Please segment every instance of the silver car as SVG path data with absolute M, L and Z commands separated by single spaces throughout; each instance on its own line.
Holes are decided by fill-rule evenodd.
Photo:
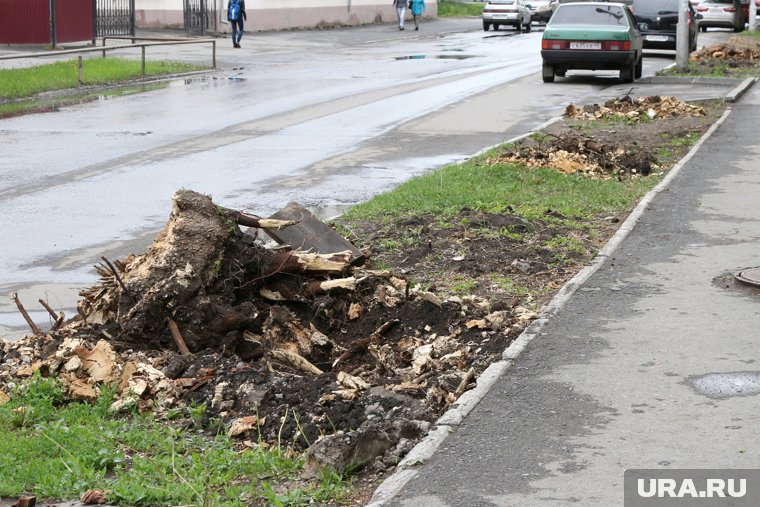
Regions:
M 499 26 L 504 25 L 515 27 L 520 32 L 531 32 L 531 11 L 523 0 L 489 0 L 486 4 L 482 12 L 483 30 L 488 31 L 492 25 L 494 30 L 498 30 Z
M 528 0 L 527 6 L 528 6 L 531 12 L 531 17 L 532 21 L 546 24 L 548 22 L 553 12 L 550 4 L 550 0 Z
M 717 27 L 730 28 L 737 32 L 741 32 L 744 28 L 745 21 L 742 6 L 740 0 L 701 0 L 696 9 L 697 13 L 703 15 L 699 22 L 699 27 L 703 32 L 709 27 Z

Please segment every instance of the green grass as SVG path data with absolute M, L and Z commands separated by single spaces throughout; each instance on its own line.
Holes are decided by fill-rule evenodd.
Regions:
M 745 30 L 738 34 L 738 35 L 743 36 L 758 38 L 760 38 L 760 31 L 756 31 L 752 32 Z
M 662 141 L 657 148 L 657 155 L 660 162 L 666 162 L 671 159 L 682 151 L 681 148 L 689 149 L 699 140 L 700 134 L 692 132 L 683 137 L 674 137 L 668 133 L 664 133 L 659 135 Z
M 477 16 L 481 16 L 485 2 L 462 2 L 440 1 L 438 4 L 438 17 L 454 17 Z
M 688 62 L 686 70 L 680 71 L 675 67 L 670 68 L 657 71 L 656 75 L 671 76 L 692 77 L 696 76 L 705 77 L 729 77 L 733 78 L 756 77 L 760 77 L 760 66 L 738 67 L 731 66 L 728 62 L 720 59 L 712 59 L 708 62 Z
M 76 59 L 26 68 L 0 70 L 0 99 L 13 99 L 29 97 L 42 92 L 75 88 L 79 86 Z M 126 81 L 140 77 L 140 61 L 117 58 L 91 58 L 83 61 L 83 84 L 89 85 L 98 84 L 111 84 Z M 153 76 L 195 71 L 203 68 L 185 63 L 167 61 L 146 61 L 146 75 Z
M 571 219 L 583 220 L 628 209 L 660 180 L 657 176 L 628 179 L 595 180 L 579 175 L 564 175 L 550 169 L 529 169 L 519 165 L 507 164 L 486 165 L 482 162 L 496 152 L 491 152 L 462 164 L 455 164 L 415 178 L 401 185 L 392 191 L 378 196 L 365 203 L 353 207 L 343 217 L 347 221 L 384 218 L 388 222 L 399 216 L 421 214 L 439 215 L 444 219 L 453 216 L 465 207 L 485 212 L 518 214 L 528 219 L 544 218 L 546 210 L 553 210 Z
M 113 390 L 106 389 L 95 404 L 65 403 L 62 389 L 55 380 L 36 377 L 0 409 L 0 497 L 16 497 L 24 493 L 34 493 L 38 498 L 75 499 L 88 489 L 109 490 L 108 499 L 111 504 L 137 506 L 163 505 L 244 506 L 254 502 L 269 505 L 292 505 L 323 504 L 329 501 L 340 501 L 348 492 L 348 484 L 337 475 L 325 475 L 320 482 L 282 492 L 279 482 L 296 478 L 303 462 L 280 450 L 247 449 L 239 452 L 221 430 L 214 438 L 198 430 L 179 430 L 160 423 L 151 417 L 134 414 L 118 418 L 109 412 Z
M 120 96 L 124 96 L 168 87 L 168 83 L 164 82 L 155 82 L 109 89 L 101 90 L 96 92 L 79 94 L 67 95 L 45 98 L 35 98 L 20 100 L 16 100 L 4 103 L 0 103 L 0 118 L 32 112 L 38 112 L 55 111 L 62 107 Z
M 497 273 L 490 273 L 488 276 L 491 283 L 509 294 L 519 296 L 527 296 L 532 292 L 527 288 L 515 283 L 515 282 L 511 276 L 504 275 Z

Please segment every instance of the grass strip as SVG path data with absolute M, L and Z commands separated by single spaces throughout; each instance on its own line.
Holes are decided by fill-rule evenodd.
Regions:
M 432 214 L 444 217 L 454 216 L 463 208 L 492 213 L 510 212 L 529 219 L 543 216 L 547 210 L 553 210 L 571 219 L 585 219 L 630 208 L 634 203 L 659 181 L 659 176 L 636 178 L 596 180 L 579 175 L 565 175 L 551 169 L 530 169 L 519 165 L 507 164 L 486 165 L 485 160 L 502 149 L 497 149 L 461 164 L 450 165 L 436 171 L 416 177 L 391 191 L 377 196 L 367 202 L 352 207 L 343 217 L 346 221 L 379 219 L 392 220 L 400 216 Z
M 438 2 L 438 17 L 456 17 L 477 16 L 481 16 L 485 2 L 459 2 L 445 1 L 446 0 Z
M 83 83 L 78 82 L 77 60 L 63 61 L 26 68 L 0 69 L 0 99 L 14 99 L 30 97 L 42 92 L 77 88 L 81 85 L 111 84 L 128 81 L 141 77 L 140 61 L 120 58 L 88 58 L 83 61 Z M 202 70 L 204 67 L 173 61 L 145 61 L 145 76 L 158 76 Z
M 322 504 L 341 499 L 348 491 L 348 484 L 336 475 L 327 475 L 315 483 L 283 491 L 279 482 L 296 479 L 303 462 L 286 450 L 257 448 L 240 450 L 221 431 L 213 432 L 215 421 L 203 429 L 200 424 L 204 407 L 185 408 L 191 418 L 187 429 L 176 429 L 134 412 L 125 416 L 115 416 L 109 409 L 116 388 L 104 388 L 96 403 L 66 402 L 61 385 L 54 379 L 41 377 L 37 374 L 24 388 L 16 391 L 9 402 L 0 408 L 0 497 L 16 497 L 30 492 L 42 499 L 75 499 L 88 490 L 107 490 L 109 504 L 134 506 L 163 505 L 243 506 L 252 504 L 281 505 Z M 222 424 L 216 420 L 217 430 L 223 430 Z

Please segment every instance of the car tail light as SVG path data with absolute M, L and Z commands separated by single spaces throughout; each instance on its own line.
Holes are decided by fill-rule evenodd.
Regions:
M 727 7 L 723 9 L 726 12 L 736 12 L 736 9 L 733 7 Z
M 602 50 L 613 51 L 630 51 L 630 41 L 604 41 L 602 45 Z
M 547 50 L 558 50 L 567 49 L 569 43 L 565 40 L 558 40 L 542 39 L 542 49 Z

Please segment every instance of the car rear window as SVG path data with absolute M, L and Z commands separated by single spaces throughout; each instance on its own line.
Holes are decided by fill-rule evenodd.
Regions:
M 551 25 L 566 24 L 607 25 L 627 25 L 626 16 L 622 8 L 618 6 L 606 5 L 584 5 L 564 4 L 560 6 L 552 17 L 550 23 Z
M 634 0 L 633 5 L 633 9 L 634 13 L 650 14 L 651 13 L 661 13 L 678 12 L 678 8 L 679 0 Z
M 701 3 L 723 4 L 733 5 L 733 0 L 706 0 Z
M 515 3 L 515 0 L 489 0 L 489 3 L 494 4 L 500 4 L 500 5 L 504 4 L 511 5 Z

